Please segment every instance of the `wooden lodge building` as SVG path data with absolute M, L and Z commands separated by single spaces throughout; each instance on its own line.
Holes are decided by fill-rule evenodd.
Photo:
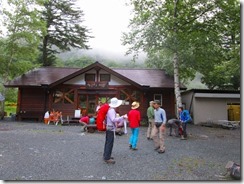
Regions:
M 120 114 L 126 114 L 131 108 L 131 103 L 134 101 L 138 101 L 140 105 L 139 109 L 143 118 L 146 118 L 146 112 L 149 105 L 149 101 L 154 100 L 160 100 L 163 107 L 166 111 L 168 119 L 175 116 L 175 106 L 174 83 L 173 78 L 166 75 L 164 71 L 160 69 L 112 69 L 105 66 L 98 62 L 96 62 L 84 68 L 71 68 L 49 67 L 44 67 L 32 70 L 6 84 L 5 87 L 11 87 L 18 88 L 18 98 L 16 114 L 17 120 L 30 119 L 35 119 L 42 121 L 46 111 L 61 111 L 64 119 L 68 116 L 73 118 L 76 109 L 86 110 L 90 114 L 95 114 L 95 110 L 99 100 L 105 103 L 109 103 L 109 101 L 113 96 L 123 100 L 123 104 L 117 109 Z M 185 87 L 181 85 L 181 89 L 185 89 Z

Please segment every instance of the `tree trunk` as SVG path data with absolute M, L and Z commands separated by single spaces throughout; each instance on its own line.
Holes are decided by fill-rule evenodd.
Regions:
M 176 103 L 177 107 L 182 106 L 182 102 L 181 98 L 180 87 L 179 72 L 179 67 L 178 56 L 176 52 L 175 51 L 173 59 L 174 71 L 174 83 L 175 93 Z
M 176 49 L 174 52 L 173 62 L 174 70 L 174 85 L 175 91 L 176 105 L 177 107 L 182 106 L 182 102 L 181 97 L 180 88 L 179 71 L 179 64 L 178 57 Z M 174 3 L 174 22 L 175 20 L 174 27 L 174 34 L 177 35 L 177 26 L 176 22 L 177 18 L 177 8 L 178 0 L 175 0 Z M 176 47 L 177 44 L 177 40 L 175 36 L 175 40 L 174 43 Z

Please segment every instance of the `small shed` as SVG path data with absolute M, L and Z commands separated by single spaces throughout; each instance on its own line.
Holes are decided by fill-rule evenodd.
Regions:
M 203 123 L 208 122 L 228 121 L 240 121 L 240 91 L 226 90 L 218 90 L 198 89 L 193 89 L 182 92 L 182 102 L 192 115 L 194 124 L 199 124 Z

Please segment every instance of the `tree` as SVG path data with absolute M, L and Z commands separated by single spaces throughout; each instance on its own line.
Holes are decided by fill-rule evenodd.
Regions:
M 240 89 L 240 32 L 241 28 L 240 27 L 240 5 L 238 1 L 228 1 L 228 3 L 223 3 L 219 4 L 220 11 L 218 13 L 216 17 L 216 24 L 211 26 L 215 26 L 219 36 L 219 44 L 215 47 L 219 49 L 221 63 L 217 64 L 213 63 L 212 70 L 204 70 L 200 71 L 203 75 L 202 81 L 211 89 L 236 89 L 234 90 Z
M 46 23 L 47 33 L 43 37 L 42 43 L 40 48 L 42 53 L 40 57 L 40 61 L 43 66 L 49 66 L 54 64 L 56 58 L 55 54 L 59 53 L 62 51 L 69 51 L 71 47 L 76 48 L 85 49 L 89 49 L 89 46 L 87 45 L 88 39 L 92 36 L 88 36 L 89 30 L 85 26 L 81 26 L 82 22 L 83 11 L 82 11 L 75 7 L 75 0 L 47 0 L 44 4 L 43 19 Z
M 129 33 L 124 33 L 123 38 L 123 45 L 131 45 L 127 53 L 127 54 L 134 53 L 135 58 L 141 50 L 147 53 L 150 62 L 154 58 L 158 59 L 150 66 L 173 66 L 174 70 L 175 92 L 177 106 L 182 104 L 181 97 L 179 88 L 180 76 L 190 77 L 195 75 L 195 72 L 202 68 L 210 69 L 222 62 L 222 56 L 221 49 L 219 46 L 221 36 L 217 29 L 219 18 L 218 18 L 222 5 L 230 1 L 208 0 L 204 0 L 200 1 L 196 0 L 187 1 L 175 0 L 174 1 L 170 0 L 161 1 L 157 0 L 146 1 L 140 0 L 130 0 L 131 4 L 134 8 L 134 14 L 129 26 L 131 29 Z M 163 62 L 161 60 L 166 58 L 167 55 L 167 59 Z M 170 58 L 172 63 L 168 63 Z M 232 0 L 233 3 L 238 1 Z
M 40 15 L 38 9 L 41 5 L 41 1 L 33 0 L 8 0 L 5 8 L 3 8 L 1 12 L 2 16 L 2 23 L 6 30 L 6 35 L 1 31 L 0 46 L 0 77 L 1 87 L 0 85 L 1 92 L 6 98 L 7 94 L 7 90 L 3 86 L 3 85 L 19 75 L 34 67 L 33 61 L 37 58 L 38 54 L 38 46 L 40 42 L 40 36 L 45 30 L 44 23 L 40 19 Z M 1 109 L 4 111 L 4 108 Z
M 40 15 L 38 9 L 40 7 L 41 1 L 33 0 L 8 0 L 8 8 L 3 9 L 3 24 L 7 30 L 6 35 L 2 35 L 0 53 L 1 51 L 1 58 L 3 67 L 1 67 L 1 76 L 5 82 L 6 82 L 21 74 L 25 72 L 32 67 L 33 67 L 31 61 L 35 60 L 38 55 L 38 46 L 40 42 L 40 38 L 41 34 L 45 32 L 44 22 L 40 21 Z

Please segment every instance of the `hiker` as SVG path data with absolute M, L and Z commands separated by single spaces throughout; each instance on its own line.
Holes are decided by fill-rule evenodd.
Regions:
M 190 115 L 188 110 L 184 110 L 183 107 L 184 106 L 179 106 L 178 109 L 179 114 L 179 118 L 181 122 L 181 125 L 183 130 L 183 134 L 181 136 L 181 140 L 185 140 L 187 139 L 187 135 L 186 128 L 188 123 L 192 122 L 192 119 Z
M 137 145 L 139 133 L 139 129 L 141 117 L 140 112 L 138 109 L 140 105 L 139 102 L 133 102 L 131 106 L 131 110 L 128 113 L 128 119 L 131 131 L 131 137 L 130 135 L 129 145 L 130 149 L 135 150 L 137 150 Z
M 114 141 L 116 126 L 117 123 L 120 122 L 125 121 L 123 120 L 127 117 L 126 116 L 116 117 L 116 113 L 115 108 L 119 107 L 122 103 L 122 100 L 120 100 L 115 97 L 110 100 L 109 107 L 106 118 L 106 136 L 105 141 L 104 152 L 103 157 L 105 162 L 109 164 L 114 164 L 115 162 L 114 158 L 112 156 L 111 158 Z
M 121 136 L 124 134 L 123 128 L 124 126 L 124 122 L 120 122 L 119 124 L 119 121 L 116 125 L 116 129 L 115 134 Z M 119 113 L 120 112 L 116 111 L 116 116 L 117 118 L 120 117 Z
M 152 129 L 154 125 L 154 109 L 153 105 L 154 101 L 150 101 L 149 104 L 149 106 L 147 110 L 148 125 L 147 134 L 147 138 L 148 140 L 152 140 Z
M 168 125 L 170 130 L 169 135 L 170 136 L 172 136 L 172 131 L 174 128 L 174 136 L 179 137 L 177 136 L 181 135 L 180 131 L 181 121 L 180 120 L 175 118 L 176 119 L 172 119 L 168 120 L 167 125 Z
M 102 105 L 103 105 L 101 101 L 99 101 L 97 106 L 96 108 L 96 112 L 97 114 L 99 110 Z
M 88 115 L 84 114 L 85 115 L 80 118 L 79 122 L 82 126 L 83 127 L 83 131 L 86 131 L 87 130 L 87 126 L 89 123 L 90 118 L 89 117 Z
M 154 142 L 155 148 L 154 150 L 156 151 L 159 150 L 158 153 L 164 153 L 165 151 L 165 144 L 164 144 L 166 129 L 166 120 L 167 122 L 166 114 L 165 110 L 160 107 L 161 105 L 161 104 L 159 100 L 155 100 L 154 103 L 154 120 L 155 124 L 152 130 L 152 137 Z

